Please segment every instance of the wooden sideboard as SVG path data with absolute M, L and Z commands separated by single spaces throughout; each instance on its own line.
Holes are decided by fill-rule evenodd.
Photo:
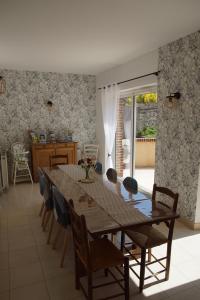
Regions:
M 57 143 L 37 144 L 32 144 L 32 163 L 33 175 L 33 179 L 36 183 L 38 180 L 38 167 L 49 167 L 50 165 L 50 156 L 53 155 L 68 155 L 68 163 L 71 164 L 76 164 L 77 162 L 77 142 L 68 142 L 64 143 Z

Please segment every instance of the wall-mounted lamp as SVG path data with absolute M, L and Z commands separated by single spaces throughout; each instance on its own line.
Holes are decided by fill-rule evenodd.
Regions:
M 174 107 L 176 105 L 177 101 L 178 100 L 179 100 L 181 96 L 180 92 L 177 92 L 173 93 L 169 93 L 171 94 L 167 96 L 166 99 L 165 105 L 170 108 Z
M 1 75 L 0 78 L 0 95 L 4 94 L 6 91 L 6 83 L 3 77 Z
M 53 105 L 52 101 L 48 101 L 47 103 L 47 107 L 49 111 L 49 113 L 52 109 Z

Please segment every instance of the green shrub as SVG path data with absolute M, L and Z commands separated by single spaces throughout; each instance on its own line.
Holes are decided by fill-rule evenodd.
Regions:
M 137 133 L 137 136 L 138 138 L 143 137 L 151 138 L 155 138 L 157 134 L 157 129 L 153 127 L 144 127 L 142 130 Z
M 157 93 L 148 93 L 144 94 L 141 94 L 136 96 L 136 102 L 139 103 L 146 103 L 144 104 L 153 103 L 157 103 Z

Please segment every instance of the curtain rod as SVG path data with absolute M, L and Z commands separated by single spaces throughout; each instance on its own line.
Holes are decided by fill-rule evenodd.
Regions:
M 123 81 L 119 82 L 117 82 L 117 85 L 121 84 L 135 80 L 146 77 L 152 75 L 159 76 L 157 75 L 161 72 L 160 71 L 157 71 L 143 75 L 133 78 Z M 101 88 L 98 88 L 99 90 L 107 88 L 105 87 L 105 86 Z M 110 85 L 106 86 L 108 87 L 112 86 Z

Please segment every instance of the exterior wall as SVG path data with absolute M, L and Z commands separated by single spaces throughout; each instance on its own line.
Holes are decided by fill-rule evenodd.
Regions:
M 166 186 L 179 193 L 179 201 L 178 210 L 181 216 L 192 222 L 195 222 L 196 213 L 198 182 L 200 158 L 200 125 L 199 121 L 200 111 L 200 41 L 200 31 L 197 32 L 171 43 L 160 48 L 159 53 L 159 70 L 161 70 L 158 80 L 158 133 L 156 147 L 156 157 L 155 180 L 156 184 Z M 181 97 L 175 108 L 169 108 L 163 105 L 168 94 L 178 91 L 181 93 Z
M 116 151 L 115 168 L 116 168 L 118 175 L 122 177 L 123 175 L 123 167 L 124 169 L 123 162 L 123 153 L 122 140 L 124 137 L 124 118 L 123 120 L 124 114 L 124 99 L 121 98 L 119 101 L 118 116 L 117 120 L 116 139 L 116 145 L 115 143 Z
M 136 168 L 145 167 L 155 167 L 155 139 L 145 138 L 138 138 L 140 139 L 136 139 L 136 143 L 135 160 L 135 166 Z
M 137 109 L 136 116 L 137 116 L 136 132 L 141 131 L 144 127 L 148 126 L 157 128 L 157 116 L 158 112 L 157 103 L 143 104 L 145 103 L 137 103 Z
M 25 143 L 29 147 L 30 143 L 27 130 L 30 129 L 38 131 L 43 130 L 53 130 L 58 137 L 62 137 L 67 128 L 73 130 L 73 139 L 79 142 L 79 147 L 86 143 L 92 143 L 96 142 L 96 133 L 95 129 L 96 121 L 96 105 L 95 101 L 96 95 L 96 76 L 69 74 L 47 73 L 41 72 L 23 71 L 5 70 L 1 70 L 0 74 L 5 78 L 6 82 L 7 90 L 5 94 L 0 96 L 0 147 L 10 149 L 11 144 L 17 141 Z M 46 104 L 49 99 L 53 102 L 52 112 L 49 112 Z

